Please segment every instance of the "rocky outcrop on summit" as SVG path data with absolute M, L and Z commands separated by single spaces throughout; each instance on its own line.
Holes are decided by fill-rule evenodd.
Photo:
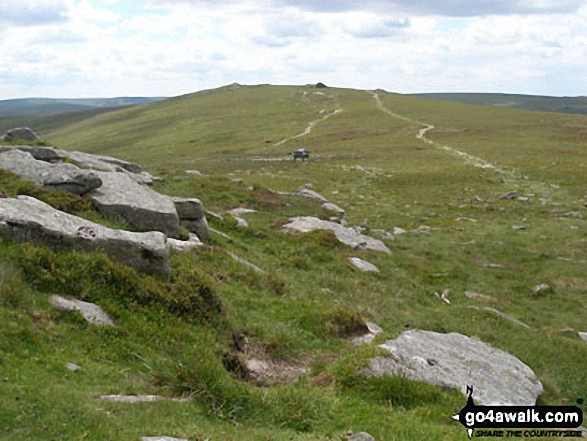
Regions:
M 33 242 L 42 243 L 59 248 L 70 248 L 82 251 L 103 251 L 112 258 L 129 265 L 140 271 L 150 273 L 169 273 L 170 269 L 167 249 L 165 245 L 165 236 L 159 232 L 138 233 L 119 230 L 114 230 L 57 210 L 46 204 L 34 198 L 27 196 L 19 196 L 15 198 L 0 198 L 0 236 L 7 239 L 22 242 Z
M 290 223 L 283 226 L 283 229 L 288 232 L 295 231 L 304 233 L 316 230 L 331 230 L 340 242 L 350 246 L 354 249 L 361 250 L 370 250 L 379 251 L 392 254 L 388 247 L 384 245 L 382 241 L 359 233 L 352 229 L 344 227 L 337 223 L 306 216 L 307 217 L 299 217 L 291 218 Z
M 30 141 L 34 142 L 40 140 L 34 131 L 27 127 L 19 127 L 8 130 L 5 134 L 0 137 L 0 141 L 8 142 L 12 142 L 17 140 Z
M 109 218 L 129 226 L 145 230 L 153 230 L 162 232 L 169 237 L 177 238 L 179 234 L 179 219 L 173 202 L 170 197 L 160 194 L 149 188 L 134 181 L 128 174 L 115 172 L 96 172 L 102 181 L 102 186 L 87 193 L 86 197 L 92 200 L 95 207 L 100 213 Z
M 23 179 L 33 181 L 37 185 L 49 190 L 63 190 L 80 195 L 84 194 L 91 190 L 102 186 L 102 181 L 96 172 L 80 169 L 72 164 L 64 163 L 52 163 L 40 160 L 36 160 L 31 153 L 16 149 L 11 149 L 0 154 L 0 168 L 6 169 L 18 175 Z
M 391 340 L 379 346 L 389 352 L 392 357 L 377 357 L 371 360 L 370 365 L 361 372 L 367 377 L 387 375 L 391 376 L 402 375 L 412 380 L 457 389 L 465 394 L 465 386 L 471 384 L 475 385 L 473 397 L 476 403 L 482 405 L 517 405 L 533 406 L 543 391 L 542 385 L 530 368 L 515 357 L 480 341 L 457 333 L 442 334 L 428 331 L 411 330 L 401 334 L 396 340 Z
M 67 152 L 62 150 L 55 149 L 50 147 L 36 146 L 0 146 L 0 152 L 11 151 L 17 150 L 29 153 L 37 160 L 51 162 L 56 162 L 64 160 L 67 156 Z

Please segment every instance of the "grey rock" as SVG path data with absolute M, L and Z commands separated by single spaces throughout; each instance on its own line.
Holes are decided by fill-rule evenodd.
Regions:
M 369 332 L 361 336 L 350 338 L 351 342 L 356 346 L 361 346 L 364 344 L 371 344 L 372 342 L 378 334 L 383 333 L 383 329 L 376 324 L 371 322 L 365 322 L 366 325 Z
M 391 340 L 379 346 L 390 353 L 390 357 L 377 357 L 371 360 L 370 365 L 361 372 L 364 376 L 403 375 L 412 380 L 460 390 L 465 395 L 467 385 L 475 385 L 473 399 L 480 405 L 535 405 L 537 399 L 543 392 L 542 385 L 530 368 L 514 356 L 475 339 L 456 333 L 443 334 L 427 331 L 411 330 L 401 334 L 396 340 Z
M 470 306 L 467 308 L 479 310 L 488 311 L 501 317 L 509 321 L 527 329 L 532 329 L 532 327 L 531 327 L 525 323 L 515 318 L 510 316 L 503 312 L 497 309 L 489 307 L 484 307 Z
M 394 235 L 399 235 L 406 234 L 407 232 L 407 230 L 398 227 L 394 227 L 393 232 Z
M 318 193 L 314 191 L 307 188 L 302 187 L 295 191 L 296 196 L 297 195 L 307 197 L 309 198 L 318 200 L 325 203 L 329 201 L 328 200 Z
M 587 332 L 579 332 L 579 337 L 583 340 L 587 342 Z
M 470 299 L 484 302 L 493 301 L 494 299 L 493 297 L 486 295 L 477 293 L 470 291 L 465 291 L 465 296 Z
M 391 255 L 391 251 L 380 240 L 364 235 L 358 233 L 351 229 L 330 221 L 325 221 L 312 217 L 298 217 L 289 219 L 291 222 L 283 227 L 284 231 L 289 232 L 295 231 L 303 233 L 318 230 L 331 230 L 340 242 L 350 246 L 354 249 L 363 250 L 369 250 L 380 251 Z
M 198 220 L 205 216 L 205 211 L 203 205 L 199 199 L 195 198 L 190 198 L 172 197 L 171 199 L 173 202 L 179 218 L 181 222 L 181 220 Z
M 33 241 L 60 248 L 71 248 L 83 251 L 94 251 L 103 250 L 107 255 L 140 271 L 149 273 L 156 272 L 169 273 L 170 269 L 167 250 L 165 246 L 165 236 L 158 232 L 139 233 L 110 229 L 78 217 L 61 212 L 38 200 L 28 196 L 20 196 L 16 198 L 0 198 L 0 236 L 13 241 L 24 242 Z
M 70 152 L 66 152 L 67 156 L 78 163 L 83 167 L 88 168 L 97 168 L 103 171 L 115 172 L 119 172 L 124 170 L 134 174 L 138 174 L 142 173 L 142 168 L 140 165 L 121 160 L 113 157 L 101 155 L 97 155 L 76 151 L 72 151 Z
M 187 441 L 189 440 L 183 439 L 175 438 L 167 436 L 156 436 L 154 437 L 143 437 L 142 436 L 141 441 Z
M 170 238 L 167 239 L 166 245 L 168 249 L 172 249 L 179 252 L 187 252 L 200 247 L 205 246 L 196 235 L 190 232 L 188 241 L 186 241 Z
M 379 229 L 372 229 L 371 232 L 372 233 L 377 235 L 383 239 L 386 240 L 393 240 L 395 239 L 393 235 L 389 232 L 385 230 Z
M 361 271 L 364 272 L 374 272 L 378 273 L 379 269 L 374 265 L 366 261 L 356 257 L 349 257 L 349 261 L 357 268 Z
M 163 400 L 166 398 L 160 396 L 154 395 L 101 395 L 100 399 L 108 401 L 133 404 L 138 403 L 153 402 Z
M 500 197 L 501 200 L 514 200 L 518 198 L 518 195 L 516 191 L 512 191 L 510 192 L 505 194 Z
M 204 240 L 208 239 L 210 236 L 210 229 L 206 218 L 202 217 L 201 219 L 197 220 L 181 220 L 180 225 L 188 230 L 189 232 L 194 233 L 201 239 Z
M 200 177 L 204 175 L 203 174 L 197 170 L 186 170 L 185 173 L 191 175 Z
M 17 140 L 30 141 L 38 141 L 39 139 L 35 132 L 30 129 L 31 128 L 25 127 L 17 127 L 19 128 L 14 128 L 7 131 L 0 139 L 1 141 L 10 142 Z
M 348 441 L 377 441 L 371 435 L 365 432 L 359 432 L 348 437 Z
M 519 231 L 526 230 L 526 226 L 518 225 L 515 225 L 511 226 L 511 229 L 515 231 Z
M 236 226 L 240 228 L 244 228 L 248 227 L 248 222 L 244 219 L 239 217 L 235 217 L 233 216 L 236 222 Z
M 66 366 L 67 369 L 72 372 L 76 372 L 82 369 L 81 366 L 78 365 L 73 363 L 67 363 Z
M 264 273 L 264 271 L 255 265 L 238 256 L 231 252 L 226 251 L 228 252 L 226 253 L 236 262 L 247 268 L 248 268 L 257 273 Z
M 37 160 L 29 153 L 19 150 L 11 150 L 0 154 L 0 167 L 13 172 L 23 179 L 32 181 L 37 185 L 49 190 L 63 190 L 82 195 L 102 185 L 102 181 L 96 172 L 81 169 L 71 164 L 63 163 L 53 163 Z
M 102 186 L 87 193 L 86 196 L 91 199 L 96 209 L 105 216 L 116 221 L 139 229 L 159 231 L 170 237 L 177 238 L 179 234 L 179 219 L 173 202 L 170 197 L 162 195 L 147 187 L 137 183 L 124 173 L 110 172 L 96 172 L 102 181 Z
M 61 150 L 55 149 L 51 147 L 33 146 L 16 146 L 12 147 L 8 146 L 0 146 L 0 152 L 15 150 L 19 150 L 24 152 L 29 153 L 35 158 L 33 159 L 49 162 L 57 162 L 62 160 L 66 158 L 68 152 Z
M 114 323 L 110 317 L 98 306 L 92 303 L 85 302 L 75 299 L 66 299 L 57 295 L 52 295 L 49 299 L 50 303 L 60 312 L 70 312 L 79 311 L 82 315 L 88 324 L 99 326 L 114 326 Z
M 228 211 L 227 213 L 233 216 L 234 217 L 240 217 L 244 214 L 257 212 L 256 210 L 252 209 L 244 208 L 240 207 Z
M 552 288 L 547 284 L 539 284 L 533 288 L 533 293 L 539 295 L 548 293 L 552 291 Z
M 205 211 L 205 215 L 211 218 L 221 222 L 224 221 L 224 218 L 220 215 L 214 212 L 207 210 Z
M 344 216 L 345 212 L 342 208 L 335 204 L 330 202 L 327 202 L 322 205 L 323 209 L 334 214 L 338 217 L 340 217 Z
M 410 231 L 413 234 L 431 234 L 431 227 L 424 225 L 422 225 L 417 228 Z

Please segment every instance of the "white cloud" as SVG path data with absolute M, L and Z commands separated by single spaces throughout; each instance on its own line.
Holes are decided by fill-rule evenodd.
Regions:
M 66 21 L 67 17 L 72 5 L 72 1 L 68 0 L 2 0 L 0 3 L 0 24 L 5 25 L 28 26 L 51 23 L 60 23 Z

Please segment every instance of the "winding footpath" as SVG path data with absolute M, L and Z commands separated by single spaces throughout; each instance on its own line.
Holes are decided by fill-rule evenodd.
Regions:
M 285 143 L 290 141 L 310 134 L 313 129 L 321 122 L 329 118 L 342 112 L 342 108 L 339 108 L 321 118 L 314 121 L 311 121 L 303 132 L 288 138 L 282 140 L 272 145 L 274 146 L 279 146 Z
M 426 137 L 427 133 L 435 128 L 435 126 L 424 122 L 415 120 L 396 113 L 385 107 L 377 93 L 373 91 L 367 91 L 374 99 L 378 108 L 387 114 L 395 118 L 417 125 L 425 126 L 416 134 L 416 138 L 438 149 L 449 153 L 462 159 L 465 163 L 478 168 L 487 169 L 491 169 L 503 176 L 504 180 L 508 179 L 517 182 L 523 179 L 525 184 L 534 192 L 542 192 L 545 196 L 550 194 L 552 189 L 548 184 L 535 181 L 530 181 L 518 171 L 505 169 L 497 166 L 483 159 L 446 145 L 440 145 Z

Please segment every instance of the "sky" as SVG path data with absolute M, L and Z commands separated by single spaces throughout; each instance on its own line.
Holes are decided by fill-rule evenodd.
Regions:
M 32 97 L 70 98 L 130 96 L 176 96 L 233 83 L 302 85 L 322 82 L 329 86 L 363 89 L 381 89 L 398 93 L 458 92 L 513 93 L 558 96 L 587 96 L 587 0 L 58 0 L 0 0 L 0 99 Z

